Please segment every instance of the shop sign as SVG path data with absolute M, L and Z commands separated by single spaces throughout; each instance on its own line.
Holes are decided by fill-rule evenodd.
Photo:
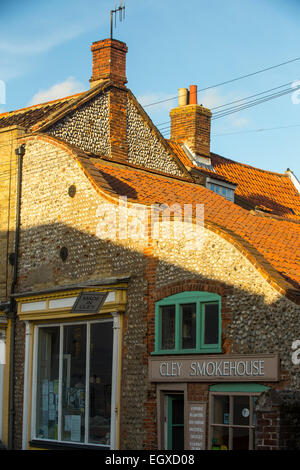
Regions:
M 149 361 L 149 380 L 155 382 L 197 382 L 210 381 L 217 382 L 232 381 L 236 382 L 243 381 L 279 381 L 279 358 L 277 354 L 264 354 L 262 355 L 233 355 L 211 356 L 166 356 L 152 357 Z
M 93 314 L 98 313 L 100 309 L 105 301 L 108 293 L 90 292 L 82 292 L 78 297 L 72 309 L 72 313 L 89 313 Z

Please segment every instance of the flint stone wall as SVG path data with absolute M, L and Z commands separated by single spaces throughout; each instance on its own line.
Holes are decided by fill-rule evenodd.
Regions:
M 73 111 L 56 123 L 48 128 L 46 133 L 56 137 L 62 140 L 78 147 L 85 151 L 99 153 L 104 156 L 109 156 L 110 152 L 109 135 L 108 102 L 108 96 L 106 92 L 104 95 L 97 96 L 90 101 L 79 108 Z
M 165 147 L 139 113 L 136 107 L 132 101 L 128 98 L 127 107 L 127 129 L 128 151 L 128 161 L 137 165 L 171 174 L 172 175 L 183 176 L 183 172 L 171 157 L 171 153 L 168 152 Z

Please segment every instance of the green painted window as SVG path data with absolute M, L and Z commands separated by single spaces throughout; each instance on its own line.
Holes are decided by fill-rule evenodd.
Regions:
M 216 353 L 221 352 L 221 299 L 219 295 L 205 292 L 189 291 L 167 297 L 156 303 L 155 334 L 155 350 L 154 354 L 180 354 L 203 353 Z

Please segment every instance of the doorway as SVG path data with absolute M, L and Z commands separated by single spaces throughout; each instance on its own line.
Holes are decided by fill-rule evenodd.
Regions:
M 184 450 L 184 394 L 182 393 L 166 394 L 165 397 L 165 450 Z

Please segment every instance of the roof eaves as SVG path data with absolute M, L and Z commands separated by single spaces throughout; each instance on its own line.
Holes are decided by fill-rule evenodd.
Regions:
M 45 130 L 67 114 L 72 111 L 73 111 L 91 99 L 99 93 L 103 91 L 110 84 L 110 80 L 105 80 L 87 91 L 82 93 L 76 98 L 70 102 L 67 102 L 65 106 L 57 111 L 55 111 L 52 113 L 45 119 L 35 124 L 31 129 L 34 132 L 40 132 Z
M 45 107 L 57 103 L 71 100 L 80 95 L 82 95 L 82 92 L 71 95 L 70 95 L 66 97 L 60 98 L 53 100 L 33 105 L 18 109 L 5 112 L 0 114 L 0 119 L 7 117 L 10 115 L 13 115 L 21 113 L 25 113 L 28 111 L 43 107 Z

